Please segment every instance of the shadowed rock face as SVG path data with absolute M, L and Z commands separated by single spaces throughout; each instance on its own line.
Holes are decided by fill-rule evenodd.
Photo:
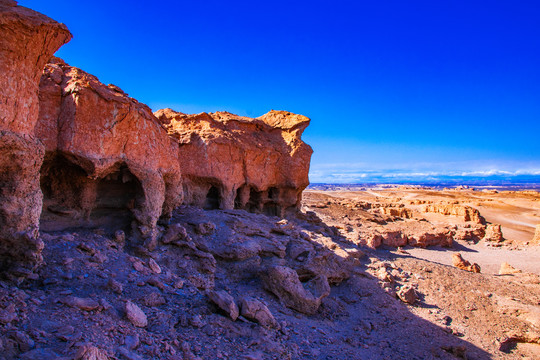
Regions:
M 156 236 L 156 223 L 160 217 L 167 218 L 173 209 L 182 202 L 180 167 L 176 143 L 169 137 L 147 106 L 131 98 L 116 86 L 102 84 L 96 77 L 54 58 L 45 68 L 40 85 L 40 109 L 36 135 L 45 145 L 45 159 L 41 172 L 41 185 L 44 195 L 44 202 L 41 225 L 44 230 L 57 230 L 74 226 L 125 228 L 133 219 L 134 234 L 152 242 Z
M 37 237 L 42 198 L 39 183 L 39 172 L 43 159 L 43 145 L 32 136 L 38 113 L 38 86 L 43 67 L 56 50 L 71 39 L 71 35 L 65 26 L 39 13 L 17 5 L 16 1 L 0 0 L 0 182 L 0 268 L 16 265 L 25 265 L 30 268 L 40 262 L 43 243 Z M 12 276 L 25 275 L 21 267 L 22 274 L 12 271 Z
M 177 140 L 179 145 L 179 159 L 183 176 L 185 201 L 189 204 L 203 207 L 207 209 L 245 209 L 252 212 L 261 212 L 271 215 L 281 216 L 288 211 L 296 211 L 300 205 L 301 193 L 309 183 L 308 174 L 312 148 L 301 140 L 301 134 L 311 121 L 306 117 L 283 111 L 273 111 L 254 119 L 223 112 L 188 115 L 164 108 L 155 113 L 169 134 Z

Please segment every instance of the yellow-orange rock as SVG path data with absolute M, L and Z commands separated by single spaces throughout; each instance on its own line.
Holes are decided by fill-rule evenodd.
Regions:
M 471 207 L 457 204 L 431 204 L 424 207 L 424 212 L 428 212 L 437 213 L 444 215 L 449 215 L 461 217 L 463 221 L 469 221 L 474 222 L 478 224 L 484 224 L 485 220 L 480 214 L 478 210 Z
M 310 118 L 284 111 L 272 111 L 258 118 L 251 118 L 234 115 L 226 112 L 206 113 L 191 115 L 176 112 L 170 109 L 162 109 L 155 113 L 171 136 L 178 140 L 179 148 L 179 158 L 183 175 L 185 199 L 187 203 L 211 209 L 230 209 L 235 208 L 281 216 L 288 211 L 295 211 L 300 205 L 302 191 L 309 183 L 308 174 L 312 148 L 301 140 L 301 135 L 310 122 Z
M 479 273 L 482 271 L 481 270 L 480 266 L 476 263 L 471 264 L 470 262 L 464 259 L 463 258 L 460 253 L 456 253 L 452 255 L 452 260 L 453 266 L 463 270 L 475 273 Z
M 540 225 L 539 223 L 536 227 L 535 234 L 533 238 L 531 243 L 535 245 L 539 245 L 540 243 Z
M 169 136 L 147 106 L 130 97 L 115 85 L 103 85 L 96 77 L 55 58 L 51 63 L 47 64 L 40 83 L 40 113 L 35 135 L 45 143 L 46 155 L 41 174 L 41 184 L 44 195 L 44 203 L 41 224 L 44 229 L 55 230 L 69 226 L 114 227 L 126 226 L 133 219 L 135 234 L 152 243 L 156 236 L 156 223 L 160 217 L 167 218 L 171 212 L 182 201 L 182 189 L 180 167 L 176 142 Z
M 16 1 L 0 0 L 0 193 L 0 268 L 12 267 L 11 275 L 18 276 L 23 275 L 41 261 L 41 251 L 44 244 L 37 238 L 37 231 L 42 199 L 39 183 L 39 170 L 43 160 L 43 145 L 33 137 L 33 132 L 38 114 L 38 86 L 43 67 L 56 50 L 71 39 L 71 35 L 65 26 L 37 12 L 17 5 Z M 12 269 L 20 266 L 21 271 L 17 272 Z

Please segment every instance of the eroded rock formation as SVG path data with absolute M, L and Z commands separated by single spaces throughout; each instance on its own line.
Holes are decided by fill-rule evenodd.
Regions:
M 532 244 L 537 245 L 539 245 L 540 243 L 540 224 L 536 225 L 535 234 L 532 241 Z
M 0 268 L 15 265 L 29 265 L 30 268 L 41 261 L 41 251 L 44 245 L 37 236 L 42 199 L 39 183 L 39 172 L 43 159 L 43 145 L 32 135 L 38 116 L 38 86 L 43 67 L 56 50 L 71 39 L 71 35 L 65 26 L 37 12 L 17 5 L 16 1 L 0 0 L 0 151 L 1 155 L 0 160 Z M 19 275 L 12 271 L 13 276 Z
M 179 158 L 184 180 L 184 191 L 186 203 L 211 209 L 244 209 L 254 212 L 263 212 L 270 215 L 282 215 L 288 210 L 296 210 L 300 205 L 302 191 L 309 184 L 308 173 L 312 148 L 301 140 L 302 133 L 311 121 L 306 117 L 283 111 L 273 111 L 254 119 L 223 112 L 188 115 L 163 108 L 155 113 L 167 130 L 179 143 Z
M 39 120 L 36 127 L 36 135 L 45 145 L 45 159 L 41 172 L 41 187 L 45 196 L 41 223 L 42 229 L 53 230 L 75 226 L 124 227 L 134 220 L 135 233 L 152 244 L 156 237 L 156 223 L 161 216 L 167 218 L 182 199 L 180 168 L 176 143 L 169 137 L 147 106 L 130 97 L 115 85 L 103 85 L 96 77 L 55 58 L 51 63 L 47 64 L 40 83 L 40 105 Z
M 427 206 L 423 209 L 425 213 L 426 212 L 438 213 L 444 215 L 451 215 L 461 217 L 463 221 L 470 221 L 479 224 L 484 224 L 485 220 L 480 214 L 478 210 L 471 207 L 457 204 L 432 204 Z

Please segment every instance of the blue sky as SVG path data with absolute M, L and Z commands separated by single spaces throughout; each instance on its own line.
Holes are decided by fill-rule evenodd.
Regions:
M 153 3 L 132 1 L 47 1 L 30 0 L 18 2 L 68 25 L 75 38 L 56 54 L 69 63 L 97 76 L 105 83 L 113 83 L 154 110 L 165 107 L 189 113 L 223 110 L 254 117 L 262 115 L 271 109 L 287 110 L 308 116 L 313 120 L 303 138 L 314 148 L 310 178 L 312 182 L 362 182 L 375 174 L 398 178 L 399 174 L 423 176 L 514 174 L 540 176 L 540 1 L 410 1 L 396 0 L 374 1 L 273 1 L 269 2 L 211 1 L 162 1 Z

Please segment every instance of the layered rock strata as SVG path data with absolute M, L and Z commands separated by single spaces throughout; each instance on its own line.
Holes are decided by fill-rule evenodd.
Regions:
M 43 145 L 32 135 L 38 116 L 38 86 L 43 67 L 56 50 L 71 39 L 71 35 L 65 26 L 37 12 L 17 5 L 16 1 L 0 0 L 0 151 L 1 155 L 0 160 L 0 269 L 24 264 L 31 268 L 40 262 L 43 243 L 37 237 L 42 200 L 39 182 L 39 172 L 44 154 Z M 21 268 L 22 274 L 11 272 L 14 276 L 23 275 L 27 271 Z
M 251 118 L 234 115 L 226 112 L 206 113 L 191 115 L 176 112 L 170 109 L 162 109 L 155 113 L 168 133 L 179 142 L 179 159 L 183 177 L 185 199 L 186 203 L 210 209 L 243 209 L 253 212 L 261 212 L 271 215 L 283 216 L 287 211 L 294 211 L 299 208 L 302 192 L 309 183 L 308 174 L 312 148 L 301 140 L 301 135 L 310 122 L 309 118 L 283 111 L 272 111 L 258 118 Z
M 177 144 L 171 139 L 147 106 L 130 97 L 115 85 L 103 85 L 96 77 L 55 58 L 44 70 L 40 85 L 40 105 L 39 120 L 36 127 L 36 135 L 45 145 L 45 159 L 41 172 L 41 186 L 44 195 L 43 212 L 41 216 L 41 227 L 46 230 L 56 230 L 76 226 L 120 228 L 132 224 L 135 235 L 153 244 L 156 237 L 156 225 L 159 218 L 168 218 L 172 210 L 182 202 L 182 189 Z

